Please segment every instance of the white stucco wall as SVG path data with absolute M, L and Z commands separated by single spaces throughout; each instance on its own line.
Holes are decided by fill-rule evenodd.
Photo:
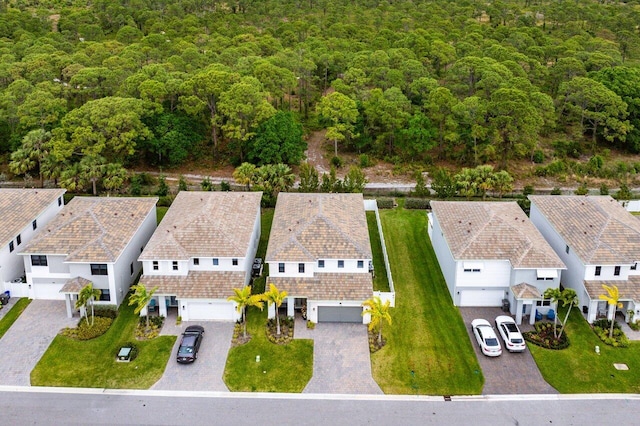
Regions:
M 434 214 L 429 214 L 428 218 L 433 221 L 432 225 L 431 240 L 435 253 L 446 283 L 455 305 L 457 305 L 457 301 L 454 296 L 455 294 L 456 266 L 455 261 L 448 245 L 443 235 L 441 228 L 437 219 Z

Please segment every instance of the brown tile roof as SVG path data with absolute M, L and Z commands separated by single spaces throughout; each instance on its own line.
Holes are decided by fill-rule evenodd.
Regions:
M 280 193 L 277 202 L 265 261 L 314 261 L 318 259 L 370 259 L 372 255 L 362 194 L 324 194 Z
M 609 196 L 529 196 L 530 200 L 547 219 L 555 230 L 585 264 L 616 264 L 625 263 L 630 264 L 640 259 L 640 221 L 624 209 L 619 203 Z
M 304 297 L 314 300 L 350 300 L 363 301 L 373 296 L 373 287 L 371 274 L 366 273 L 316 273 L 314 277 L 310 278 L 300 277 L 267 277 L 267 284 L 272 283 L 280 290 L 285 290 L 289 295 L 297 297 Z
M 511 287 L 511 290 L 514 295 L 516 299 L 538 299 L 542 298 L 542 295 L 538 289 L 534 286 L 525 282 L 518 284 Z
M 565 268 L 564 264 L 516 202 L 476 202 L 432 201 L 431 205 L 433 213 L 440 224 L 445 238 L 455 260 L 509 260 L 513 268 Z
M 30 242 L 23 248 L 22 253 L 66 255 L 66 262 L 95 262 L 108 263 L 115 262 L 131 239 L 136 233 L 150 212 L 154 212 L 158 198 L 82 197 L 76 196 L 57 216 L 38 232 Z
M 63 189 L 0 189 L 0 246 L 5 246 L 13 239 L 52 203 L 56 201 L 58 197 L 62 197 L 66 191 Z M 43 226 L 39 222 L 38 226 Z
M 262 192 L 202 192 L 180 191 L 138 260 L 184 260 L 194 257 L 210 256 L 233 257 L 244 257 L 250 245 L 254 226 L 259 210 Z
M 82 277 L 75 277 L 75 278 L 68 280 L 63 286 L 58 293 L 71 293 L 75 294 L 80 292 L 85 286 L 91 283 L 91 281 Z
M 640 302 L 640 276 L 636 275 L 632 276 L 629 276 L 628 280 L 594 280 L 584 281 L 585 288 L 589 296 L 593 300 L 598 300 L 600 295 L 607 294 L 606 290 L 602 287 L 603 285 L 612 286 L 614 285 L 618 287 L 619 293 L 619 298 L 622 300 L 633 300 L 637 303 Z
M 234 294 L 233 288 L 243 288 L 245 284 L 245 272 L 217 271 L 191 271 L 185 276 L 156 276 L 144 275 L 140 278 L 140 282 L 148 289 L 158 286 L 157 294 L 175 295 L 179 298 L 226 299 Z

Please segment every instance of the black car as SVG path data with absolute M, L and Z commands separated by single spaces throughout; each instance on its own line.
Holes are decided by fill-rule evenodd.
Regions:
M 182 335 L 177 355 L 177 363 L 189 363 L 193 362 L 197 359 L 197 355 L 204 333 L 204 327 L 197 325 L 193 325 L 187 327 Z

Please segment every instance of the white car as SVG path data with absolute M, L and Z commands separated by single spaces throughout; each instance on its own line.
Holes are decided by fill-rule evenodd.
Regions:
M 502 353 L 502 349 L 497 336 L 493 328 L 487 320 L 483 319 L 476 319 L 471 322 L 473 332 L 483 354 L 491 357 L 500 356 Z
M 513 318 L 509 316 L 502 315 L 497 317 L 495 320 L 496 326 L 504 342 L 506 349 L 511 352 L 523 352 L 526 348 L 526 344 L 522 335 Z

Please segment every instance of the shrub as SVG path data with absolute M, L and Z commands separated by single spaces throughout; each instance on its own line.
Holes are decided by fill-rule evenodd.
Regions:
M 543 163 L 545 158 L 544 153 L 540 150 L 536 150 L 533 154 L 533 162 L 537 164 Z
M 377 205 L 379 209 L 390 209 L 394 208 L 394 199 L 392 198 L 388 198 L 384 197 L 386 198 L 380 198 L 376 199 Z
M 83 317 L 76 328 L 64 328 L 61 332 L 61 334 L 67 337 L 78 340 L 89 340 L 103 335 L 109 328 L 113 322 L 112 318 L 101 317 L 95 316 L 93 325 L 87 324 L 86 320 Z
M 600 191 L 600 195 L 609 195 L 609 190 L 608 186 L 604 183 L 602 183 L 599 190 Z
M 118 346 L 116 350 L 115 357 L 117 357 L 119 352 L 121 348 L 127 347 L 131 348 L 130 357 L 130 361 L 134 361 L 137 357 L 139 353 L 139 350 L 136 344 L 132 342 L 127 342 L 122 345 L 123 346 Z
M 640 331 L 640 322 L 637 320 L 629 323 L 630 328 L 635 331 Z
M 281 333 L 279 336 L 277 333 L 277 323 L 275 318 L 270 319 L 267 321 L 266 332 L 267 339 L 271 342 L 275 344 L 286 344 L 290 342 L 293 338 L 294 328 L 294 319 L 290 317 L 286 317 L 280 316 L 280 323 Z
M 372 166 L 371 159 L 368 154 L 361 154 L 359 157 L 359 163 L 361 168 L 366 168 Z
M 330 161 L 331 165 L 332 165 L 337 168 L 341 168 L 342 167 L 344 163 L 342 159 L 341 158 L 337 156 L 333 156 Z
M 307 320 L 307 328 L 310 329 L 315 329 L 315 325 L 316 325 L 315 323 L 309 320 L 308 322 Z
M 570 344 L 566 333 L 562 334 L 558 340 L 554 336 L 554 324 L 549 322 L 536 322 L 534 325 L 535 331 L 526 332 L 522 334 L 526 341 L 531 343 L 548 349 L 559 350 L 567 348 Z
M 156 190 L 156 195 L 160 197 L 164 197 L 168 195 L 169 191 L 169 187 L 166 181 L 165 175 L 161 175 L 159 178 L 159 185 L 157 191 Z
M 405 209 L 419 209 L 421 210 L 430 209 L 430 201 L 426 199 L 416 198 L 406 198 L 404 206 Z
M 224 192 L 228 192 L 231 191 L 231 187 L 229 183 L 229 182 L 223 180 L 220 184 L 220 190 Z
M 183 175 L 181 175 L 179 176 L 178 187 L 178 191 L 188 191 L 188 185 L 186 180 Z
M 201 189 L 204 191 L 212 191 L 213 189 L 213 185 L 209 177 L 205 177 L 202 181 L 200 185 L 201 185 Z
M 591 326 L 593 330 L 596 334 L 605 344 L 616 347 L 629 347 L 629 341 L 618 323 L 614 321 L 613 332 L 613 336 L 609 338 L 609 332 L 611 325 L 611 321 L 607 319 L 601 319 L 593 322 Z
M 561 195 L 561 189 L 557 186 L 553 188 L 550 193 L 552 195 Z
M 114 305 L 100 305 L 99 307 L 95 307 L 94 309 L 94 313 L 96 317 L 100 317 L 116 319 L 118 311 L 116 306 Z
M 526 197 L 534 193 L 534 187 L 531 185 L 525 185 L 523 189 L 523 196 Z
M 170 207 L 172 203 L 172 197 L 168 195 L 166 196 L 161 196 L 158 201 L 157 206 L 162 207 Z
M 149 326 L 147 329 L 147 320 L 146 316 L 141 316 L 135 331 L 135 337 L 138 339 L 151 339 L 159 336 L 161 330 L 164 322 L 165 316 L 149 316 Z
M 590 192 L 589 191 L 587 187 L 586 184 L 583 183 L 574 191 L 575 195 L 586 195 Z

